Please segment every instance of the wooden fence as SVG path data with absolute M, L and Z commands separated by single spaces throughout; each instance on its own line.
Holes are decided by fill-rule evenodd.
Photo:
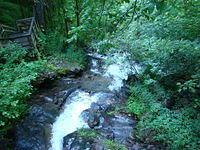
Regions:
M 9 43 L 13 42 L 21 44 L 24 47 L 28 49 L 33 49 L 37 48 L 37 40 L 38 36 L 37 34 L 39 30 L 39 29 L 36 22 L 34 17 L 30 17 L 30 18 L 21 19 L 16 21 L 17 28 L 16 30 L 13 28 L 3 25 L 1 25 L 2 29 L 1 27 L 0 46 L 0 47 L 4 47 L 8 45 Z

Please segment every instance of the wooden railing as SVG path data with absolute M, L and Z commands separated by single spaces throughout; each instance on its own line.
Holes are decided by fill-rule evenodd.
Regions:
M 16 31 L 16 29 L 12 27 L 2 24 L 0 24 L 0 38 L 2 38 L 6 37 L 7 34 L 15 33 Z
M 32 18 L 27 18 L 18 20 L 16 21 L 17 27 L 17 31 L 15 32 L 10 33 L 12 34 L 7 34 L 7 36 L 4 35 L 4 37 L 0 37 L 0 41 L 1 47 L 5 47 L 6 46 L 10 43 L 13 42 L 21 44 L 24 47 L 28 49 L 33 49 L 37 48 L 37 33 L 39 30 L 39 29 L 36 22 L 34 17 L 30 17 Z

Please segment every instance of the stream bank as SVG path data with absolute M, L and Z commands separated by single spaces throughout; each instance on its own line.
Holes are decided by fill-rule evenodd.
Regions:
M 109 57 L 96 54 L 89 54 L 88 57 L 90 67 L 80 76 L 76 78 L 72 75 L 53 81 L 47 86 L 32 97 L 34 103 L 31 107 L 29 114 L 19 125 L 17 132 L 17 137 L 15 150 L 83 150 L 88 149 L 95 150 L 120 149 L 118 150 L 129 149 L 133 150 L 146 149 L 152 150 L 161 148 L 158 146 L 140 144 L 135 141 L 133 135 L 135 128 L 136 122 L 133 116 L 124 109 L 129 90 L 124 85 L 125 80 L 128 80 L 128 73 L 134 73 L 131 65 L 124 61 L 124 56 L 118 57 L 118 63 L 109 65 L 105 65 L 105 60 L 110 59 Z M 136 63 L 133 68 L 139 68 Z

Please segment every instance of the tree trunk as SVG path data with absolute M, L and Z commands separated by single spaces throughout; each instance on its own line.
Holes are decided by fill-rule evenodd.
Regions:
M 80 18 L 79 5 L 79 0 L 75 0 L 75 11 L 77 23 L 77 27 L 81 26 L 80 25 Z
M 75 7 L 76 21 L 77 27 L 81 26 L 80 25 L 80 17 L 79 4 L 79 0 L 75 0 Z M 79 43 L 79 39 L 77 36 L 76 45 L 78 49 Z

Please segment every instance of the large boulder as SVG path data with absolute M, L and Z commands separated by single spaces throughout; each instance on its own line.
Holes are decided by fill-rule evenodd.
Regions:
M 77 131 L 70 134 L 65 137 L 64 136 L 63 145 L 63 150 L 108 150 L 106 145 L 105 144 L 104 140 L 107 138 L 100 134 L 99 133 L 97 130 L 83 129 L 81 129 Z
M 75 133 L 72 133 L 66 136 L 63 141 L 63 150 L 80 150 L 91 149 L 92 147 L 93 142 L 94 144 L 94 138 L 92 137 L 82 136 L 77 133 L 78 132 L 73 132 Z
M 76 84 L 71 84 L 70 87 L 69 87 L 65 90 L 61 91 L 57 94 L 56 95 L 53 101 L 53 103 L 59 106 L 60 107 L 62 107 L 65 103 L 69 95 L 79 88 L 80 88 L 80 86 L 77 82 Z
M 110 140 L 114 140 L 119 142 L 120 143 L 128 146 L 131 145 L 129 141 L 130 141 L 129 138 L 131 137 L 134 130 L 135 124 L 135 122 L 129 114 L 116 111 L 116 107 L 121 107 L 117 105 L 122 105 L 120 104 L 107 103 L 99 101 L 97 103 L 93 103 L 90 108 L 82 113 L 82 115 L 84 119 L 88 124 L 88 125 L 91 129 L 95 128 L 97 133 L 103 137 Z

